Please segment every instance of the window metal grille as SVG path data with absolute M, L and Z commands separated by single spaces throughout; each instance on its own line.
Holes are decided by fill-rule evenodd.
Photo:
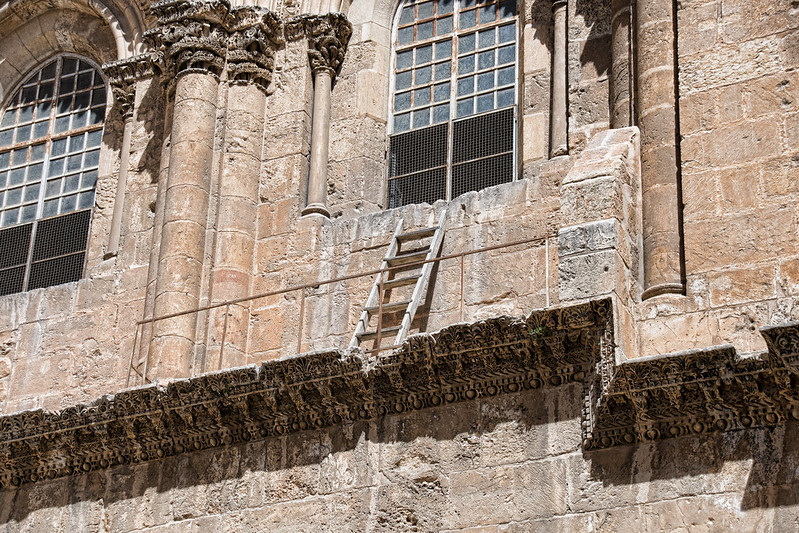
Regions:
M 106 85 L 98 69 L 84 59 L 62 55 L 48 63 L 25 80 L 7 104 L 0 119 L 0 295 L 77 280 L 81 277 L 98 172 L 100 151 L 107 100 Z
M 517 6 L 515 0 L 404 0 L 396 17 L 394 40 L 395 46 L 392 95 L 392 119 L 390 123 L 388 207 L 457 196 L 462 191 L 478 190 L 488 185 L 513 181 L 516 169 L 514 164 L 517 90 Z M 422 174 L 411 177 L 414 172 L 403 168 L 412 161 L 434 159 L 446 154 L 446 160 L 440 164 L 446 171 L 444 193 L 439 183 L 425 183 Z M 512 164 L 473 164 L 471 172 L 455 169 L 454 164 L 511 151 L 511 156 L 500 158 Z M 447 144 L 425 142 L 434 133 L 425 133 L 427 129 L 437 132 L 446 125 Z M 477 167 L 502 171 L 503 175 L 485 176 L 475 172 Z M 460 125 L 463 118 L 488 117 L 465 125 Z M 420 163 L 417 171 L 433 168 Z M 441 180 L 437 172 L 429 176 Z M 414 193 L 413 186 L 424 189 Z M 456 185 L 456 173 L 460 182 Z

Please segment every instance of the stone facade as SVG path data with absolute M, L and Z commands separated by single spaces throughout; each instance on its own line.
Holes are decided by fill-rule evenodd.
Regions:
M 790 0 L 518 0 L 516 180 L 444 201 L 386 209 L 394 23 L 399 2 L 390 0 L 138 0 L 13 0 L 0 6 L 0 101 L 4 106 L 30 72 L 58 54 L 73 54 L 103 66 L 110 96 L 84 274 L 80 281 L 0 297 L 0 531 L 728 531 L 796 531 L 799 527 L 797 422 L 799 413 L 799 190 L 799 4 Z M 399 221 L 407 231 L 430 226 L 445 212 L 444 246 L 407 342 L 377 353 L 348 347 L 375 274 Z

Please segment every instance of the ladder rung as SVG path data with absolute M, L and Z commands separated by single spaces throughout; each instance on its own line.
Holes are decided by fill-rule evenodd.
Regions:
M 421 276 L 421 274 L 417 274 L 411 276 L 393 279 L 383 283 L 383 290 L 390 290 L 395 288 L 414 284 Z
M 392 267 L 405 264 L 423 261 L 429 252 L 429 248 L 412 251 L 408 253 L 390 257 L 386 259 L 387 264 Z
M 424 228 L 412 231 L 402 234 L 397 237 L 398 241 L 403 242 L 414 239 L 421 239 L 427 237 L 432 236 L 438 228 L 438 226 L 433 226 L 435 227 Z
M 407 309 L 408 304 L 410 304 L 410 301 L 402 301 L 398 302 L 384 303 L 382 307 L 383 312 L 390 313 L 402 309 Z M 379 306 L 371 306 L 365 308 L 370 314 L 379 310 Z
M 377 331 L 372 331 L 368 332 L 365 332 L 357 335 L 358 339 L 361 341 L 376 339 L 377 335 Z M 385 328 L 381 330 L 381 336 L 391 336 L 391 333 L 395 333 L 399 332 L 401 326 L 395 326 L 393 327 Z

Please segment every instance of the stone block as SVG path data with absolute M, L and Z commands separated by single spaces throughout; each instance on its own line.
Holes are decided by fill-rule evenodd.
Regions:
M 777 280 L 778 286 L 782 295 L 799 295 L 799 259 L 795 258 L 792 258 L 779 261 L 777 272 Z
M 685 221 L 703 220 L 714 219 L 717 215 L 721 204 L 718 179 L 718 172 L 708 172 L 696 173 L 684 171 L 682 177 L 683 216 Z M 733 183 L 728 186 L 734 190 L 738 189 Z M 734 171 L 728 171 L 728 175 L 734 175 Z
M 779 40 L 775 38 L 758 39 L 737 43 L 732 43 L 724 47 L 716 46 L 706 52 L 680 58 L 679 81 L 681 94 L 687 94 L 714 87 L 719 87 L 742 81 L 747 81 L 779 72 L 783 67 L 780 60 L 780 47 Z
M 559 274 L 558 290 L 561 301 L 576 301 L 614 293 L 624 301 L 629 297 L 628 278 L 628 270 L 617 250 L 605 250 L 594 253 L 569 257 L 560 259 L 558 270 Z
M 759 267 L 742 268 L 711 273 L 709 277 L 711 305 L 717 306 L 743 303 L 749 301 L 756 301 L 776 297 L 776 268 L 771 264 Z
M 570 513 L 575 514 L 600 510 L 629 507 L 637 501 L 637 488 L 629 482 L 632 476 L 632 448 L 620 448 L 609 452 L 599 452 L 592 455 L 589 461 L 579 452 L 561 456 L 566 466 L 566 482 L 570 488 L 566 500 Z
M 625 245 L 625 236 L 618 219 L 607 219 L 561 229 L 558 235 L 558 254 L 562 258 L 580 254 L 589 253 L 610 249 L 618 249 Z
M 578 184 L 564 183 L 561 189 L 561 211 L 563 215 L 563 225 L 568 226 L 577 225 L 592 221 L 613 218 L 623 219 L 625 199 L 625 195 L 622 183 L 614 176 L 606 175 L 599 177 L 583 180 Z
M 710 49 L 717 41 L 717 24 L 718 18 L 717 7 L 716 3 L 692 3 L 684 5 L 677 11 L 680 33 L 678 41 L 680 56 L 695 54 Z
M 680 120 L 680 129 L 682 134 L 687 137 L 694 133 L 707 130 L 715 126 L 717 118 L 714 99 L 715 91 L 702 91 L 680 96 L 679 100 Z M 685 141 L 684 138 L 681 147 Z M 684 159 L 686 154 L 683 154 Z
M 645 356 L 663 354 L 686 350 L 696 349 L 697 346 L 711 346 L 719 344 L 719 329 L 718 318 L 713 314 L 706 312 L 695 312 L 662 317 L 656 319 L 639 321 L 638 326 L 640 349 L 640 355 Z
M 733 265 L 744 265 L 766 260 L 785 255 L 793 255 L 796 249 L 794 211 L 792 207 L 776 205 L 757 209 L 749 213 L 729 215 L 710 220 L 693 222 L 685 226 L 686 265 L 688 272 L 703 272 Z

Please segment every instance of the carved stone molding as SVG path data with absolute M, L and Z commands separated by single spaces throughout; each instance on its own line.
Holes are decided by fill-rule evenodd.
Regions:
M 340 73 L 341 68 L 352 31 L 352 25 L 342 13 L 329 13 L 324 15 L 300 15 L 289 20 L 286 24 L 287 38 L 292 39 L 307 37 L 309 42 L 308 56 L 312 71 L 328 70 L 333 78 Z
M 79 474 L 116 465 L 156 460 L 167 456 L 307 430 L 493 396 L 577 382 L 583 384 L 583 445 L 585 451 L 692 434 L 701 434 L 780 424 L 789 418 L 799 419 L 799 323 L 762 329 L 770 351 L 757 356 L 739 357 L 730 346 L 613 364 L 614 346 L 611 300 L 602 300 L 564 308 L 538 311 L 524 318 L 503 317 L 448 327 L 436 333 L 412 336 L 398 350 L 373 360 L 358 350 L 317 352 L 173 382 L 128 390 L 56 412 L 30 411 L 0 417 L 0 489 L 44 479 Z

